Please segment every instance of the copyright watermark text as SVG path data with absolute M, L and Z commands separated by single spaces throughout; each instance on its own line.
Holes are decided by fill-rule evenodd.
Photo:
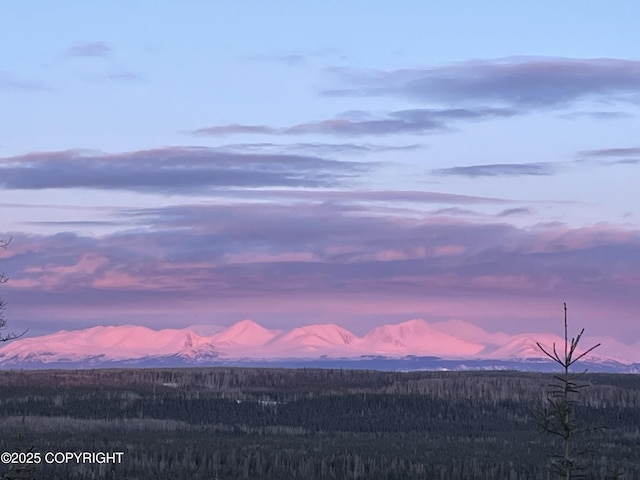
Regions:
M 0 454 L 0 464 L 66 464 L 70 463 L 85 464 L 119 464 L 123 462 L 124 452 L 82 452 L 59 451 L 57 452 L 47 451 L 49 452 L 4 452 Z

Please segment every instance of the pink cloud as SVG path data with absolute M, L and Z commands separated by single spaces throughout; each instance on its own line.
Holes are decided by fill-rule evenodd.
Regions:
M 57 265 L 39 266 L 32 266 L 25 269 L 25 273 L 48 274 L 64 279 L 65 276 L 72 275 L 91 275 L 100 267 L 106 264 L 108 260 L 104 257 L 93 254 L 85 254 L 74 265 L 66 266 Z
M 13 235 L 15 247 L 2 251 L 3 269 L 12 277 L 2 294 L 18 312 L 29 312 L 30 318 L 64 318 L 84 312 L 89 317 L 113 315 L 114 304 L 119 308 L 119 318 L 130 314 L 181 321 L 185 315 L 229 318 L 250 317 L 274 323 L 308 323 L 321 319 L 348 326 L 350 322 L 385 322 L 410 318 L 475 320 L 489 327 L 496 322 L 519 325 L 538 320 L 554 327 L 562 300 L 579 306 L 584 324 L 603 328 L 598 322 L 615 316 L 614 327 L 620 332 L 630 332 L 640 304 L 637 293 L 640 274 L 640 232 L 604 225 L 580 229 L 548 225 L 522 229 L 503 223 L 443 219 L 438 215 L 403 219 L 390 214 L 380 215 L 378 209 L 330 207 L 315 204 L 273 205 L 260 203 L 206 206 L 196 205 L 141 211 L 132 217 L 145 228 L 97 237 L 83 237 L 74 235 L 30 236 Z
M 100 277 L 93 279 L 90 286 L 100 289 L 116 289 L 121 290 L 129 288 L 141 289 L 145 288 L 152 289 L 157 289 L 159 285 L 157 281 L 151 284 L 147 283 L 144 278 L 137 278 L 127 273 L 109 271 L 111 272 L 106 272 Z

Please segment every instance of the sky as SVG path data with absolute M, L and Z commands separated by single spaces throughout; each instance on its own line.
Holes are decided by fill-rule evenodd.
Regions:
M 100 325 L 138 324 L 156 328 L 230 324 L 248 317 L 271 329 L 332 322 L 361 334 L 378 325 L 420 318 L 428 321 L 465 320 L 493 332 L 561 332 L 563 301 L 568 303 L 571 326 L 631 343 L 639 341 L 640 283 L 640 58 L 639 3 L 634 1 L 447 2 L 283 1 L 136 1 L 88 2 L 60 0 L 54 6 L 29 0 L 3 2 L 0 50 L 0 238 L 12 240 L 0 254 L 0 269 L 10 280 L 0 287 L 11 329 L 31 335 Z

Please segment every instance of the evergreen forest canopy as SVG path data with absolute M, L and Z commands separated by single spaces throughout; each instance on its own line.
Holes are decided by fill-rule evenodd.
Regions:
M 472 479 L 548 479 L 549 456 L 557 450 L 557 444 L 537 428 L 532 418 L 535 407 L 543 400 L 552 375 L 515 372 L 393 372 L 308 369 L 213 368 L 209 369 L 164 369 L 69 371 L 0 371 L 0 451 L 33 446 L 35 450 L 124 451 L 122 465 L 84 466 L 73 465 L 39 465 L 33 470 L 37 478 L 58 479 L 93 478 L 143 479 L 171 478 L 218 479 Z M 575 411 L 580 420 L 598 428 L 577 440 L 576 448 L 589 443 L 595 447 L 586 459 L 590 478 L 605 479 L 616 465 L 628 478 L 640 478 L 637 453 L 640 447 L 640 376 L 632 375 L 587 374 L 581 379 L 590 384 Z

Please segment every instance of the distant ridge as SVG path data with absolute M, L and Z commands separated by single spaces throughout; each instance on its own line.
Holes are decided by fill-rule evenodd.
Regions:
M 485 347 L 480 344 L 466 341 L 456 336 L 441 332 L 436 330 L 423 320 L 415 319 L 398 324 L 386 325 L 375 328 L 365 336 L 361 345 L 364 350 L 372 353 L 401 355 L 412 354 L 444 356 L 467 356 L 477 354 Z
M 558 336 L 546 333 L 529 333 L 513 335 L 486 332 L 479 327 L 457 320 L 447 322 L 429 323 L 421 319 L 414 319 L 399 323 L 377 326 L 361 337 L 336 324 L 320 324 L 297 327 L 287 331 L 270 330 L 246 318 L 211 335 L 200 335 L 189 328 L 156 330 L 138 325 L 100 326 L 71 331 L 63 330 L 51 334 L 15 340 L 0 346 L 0 368 L 40 368 L 56 366 L 63 368 L 81 368 L 118 365 L 133 366 L 206 365 L 228 364 L 232 362 L 273 364 L 277 362 L 300 365 L 321 359 L 339 366 L 341 362 L 353 362 L 385 359 L 396 368 L 402 368 L 403 362 L 410 369 L 414 358 L 437 358 L 442 361 L 435 368 L 447 369 L 450 361 L 461 360 L 459 369 L 472 369 L 474 364 L 482 369 L 503 368 L 506 362 L 513 362 L 517 365 L 535 365 L 545 359 L 535 343 L 539 342 L 550 348 L 555 343 L 560 346 L 563 340 Z M 597 337 L 602 346 L 589 361 L 596 365 L 615 366 L 616 371 L 640 371 L 640 344 L 626 345 L 614 339 Z
M 263 345 L 276 336 L 279 332 L 266 329 L 252 320 L 243 320 L 228 327 L 222 331 L 212 336 L 211 339 L 212 343 L 218 345 L 237 345 L 241 346 L 254 345 Z

